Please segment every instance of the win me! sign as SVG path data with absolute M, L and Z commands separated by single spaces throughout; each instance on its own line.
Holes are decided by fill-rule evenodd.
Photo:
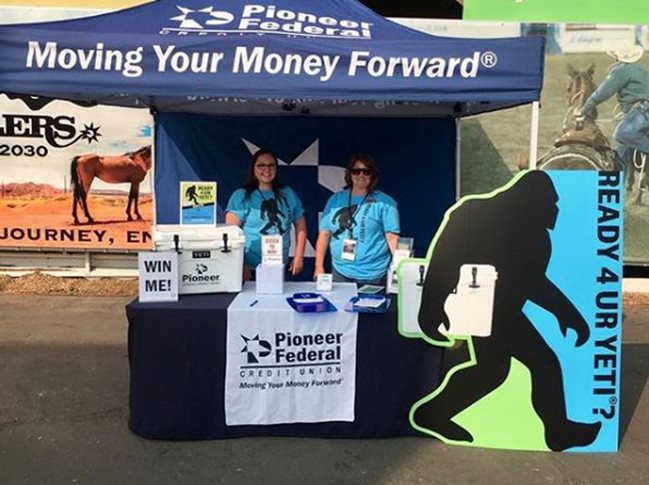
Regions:
M 140 252 L 138 258 L 139 290 L 139 302 L 178 301 L 178 254 L 175 252 Z

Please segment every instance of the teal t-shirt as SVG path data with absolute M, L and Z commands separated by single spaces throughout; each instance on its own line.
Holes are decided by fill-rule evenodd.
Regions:
M 385 236 L 385 232 L 400 233 L 399 217 L 396 200 L 379 190 L 365 196 L 350 196 L 350 190 L 343 190 L 332 195 L 325 206 L 320 222 L 320 230 L 331 231 L 330 246 L 333 268 L 346 277 L 359 280 L 369 280 L 382 277 L 387 272 L 391 259 L 391 254 Z M 350 238 L 356 240 L 356 255 L 353 262 L 342 258 L 343 242 Z
M 261 261 L 261 235 L 282 235 L 283 243 L 284 262 L 287 263 L 289 254 L 291 225 L 304 215 L 304 210 L 301 202 L 293 190 L 288 187 L 283 187 L 279 192 L 281 196 L 277 198 L 272 190 L 254 190 L 247 199 L 245 189 L 238 189 L 232 195 L 227 205 L 226 212 L 230 212 L 236 215 L 240 221 L 245 237 L 244 263 L 254 269 Z

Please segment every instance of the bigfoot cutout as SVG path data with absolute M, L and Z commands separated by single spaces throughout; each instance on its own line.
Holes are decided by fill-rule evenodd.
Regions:
M 532 171 L 522 177 L 514 186 L 492 198 L 469 200 L 453 211 L 434 248 L 424 286 L 418 320 L 421 328 L 428 337 L 439 342 L 449 342 L 438 330 L 441 323 L 447 330 L 451 324 L 444 310 L 445 300 L 458 284 L 459 270 L 463 264 L 489 264 L 495 266 L 498 276 L 494 299 L 492 334 L 488 337 L 472 337 L 476 364 L 454 373 L 439 394 L 415 409 L 413 419 L 417 425 L 449 440 L 472 442 L 474 437 L 465 429 L 452 421 L 453 417 L 500 386 L 507 378 L 513 357 L 524 364 L 531 374 L 533 407 L 544 424 L 546 445 L 553 450 L 562 450 L 576 446 L 588 446 L 597 436 L 602 423 L 579 423 L 567 418 L 562 371 L 558 357 L 522 311 L 528 299 L 555 315 L 564 337 L 571 338 L 567 330 L 573 330 L 576 335 L 575 346 L 581 346 L 588 340 L 590 331 L 587 323 L 572 303 L 546 275 L 552 249 L 549 231 L 554 228 L 558 213 L 558 197 L 550 177 L 542 171 Z

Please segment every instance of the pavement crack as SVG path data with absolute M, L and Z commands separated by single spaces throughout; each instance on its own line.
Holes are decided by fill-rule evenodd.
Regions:
M 17 426 L 23 424 L 23 420 L 19 418 L 14 418 L 14 419 L 7 421 L 0 422 L 0 432 L 2 432 L 9 428 L 13 426 Z

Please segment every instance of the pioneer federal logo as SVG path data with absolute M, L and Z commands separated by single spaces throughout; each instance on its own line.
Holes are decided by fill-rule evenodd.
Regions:
M 342 348 L 344 332 L 336 332 L 300 334 L 278 331 L 268 340 L 261 339 L 258 334 L 253 338 L 241 335 L 245 345 L 241 352 L 246 355 L 246 365 L 239 365 L 239 377 L 245 379 L 296 377 L 301 376 L 324 376 L 342 373 Z
M 163 27 L 159 33 L 165 35 L 171 34 L 182 35 L 206 35 L 211 34 L 222 35 L 269 34 L 289 36 L 354 39 L 371 39 L 373 23 L 351 19 L 342 19 L 329 16 L 277 7 L 272 5 L 245 4 L 240 12 L 233 12 L 210 6 L 199 9 L 194 9 L 183 6 L 177 5 L 180 14 L 169 18 L 174 22 L 173 26 Z
M 240 336 L 246 344 L 240 352 L 245 354 L 249 364 L 254 364 L 259 363 L 259 358 L 268 357 L 271 353 L 271 345 L 268 341 L 260 339 L 259 335 L 257 335 L 251 339 L 244 335 Z
M 170 19 L 172 20 L 180 22 L 179 28 L 184 29 L 200 29 L 209 28 L 216 26 L 227 25 L 234 21 L 234 15 L 229 12 L 214 10 L 212 6 L 203 9 L 195 10 L 179 6 L 176 7 L 183 13 Z
M 220 274 L 205 274 L 208 268 L 206 266 L 205 269 L 196 267 L 195 270 L 197 274 L 182 274 L 182 283 L 187 286 L 191 285 L 218 284 L 220 281 Z

